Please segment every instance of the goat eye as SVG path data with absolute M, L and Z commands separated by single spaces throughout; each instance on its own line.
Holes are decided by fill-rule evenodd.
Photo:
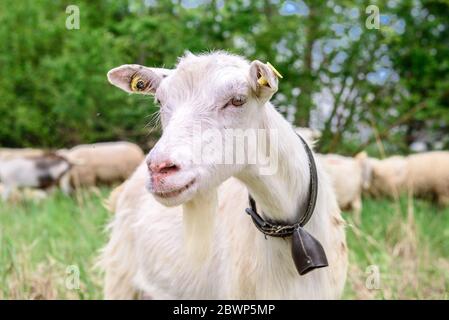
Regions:
M 143 80 L 139 80 L 136 85 L 136 88 L 140 90 L 144 89 L 145 85 L 144 81 Z
M 242 96 L 235 96 L 237 97 L 233 97 L 230 102 L 232 105 L 237 107 L 241 106 L 246 103 L 246 97 Z
M 132 77 L 131 86 L 132 91 L 141 91 L 145 89 L 146 85 L 145 81 L 138 76 L 135 76 L 133 79 Z

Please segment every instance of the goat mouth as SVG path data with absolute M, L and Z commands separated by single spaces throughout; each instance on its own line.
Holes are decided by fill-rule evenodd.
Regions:
M 182 187 L 178 189 L 167 192 L 154 192 L 155 195 L 161 198 L 171 198 L 177 196 L 186 191 L 194 184 L 195 180 L 195 178 L 188 183 Z

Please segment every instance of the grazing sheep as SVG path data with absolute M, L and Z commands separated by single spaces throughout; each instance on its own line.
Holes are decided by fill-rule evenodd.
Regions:
M 449 205 L 449 152 L 445 151 L 434 151 L 410 155 L 406 157 L 400 156 L 395 156 L 382 160 L 374 159 L 370 159 L 372 167 L 372 180 L 369 192 L 374 195 L 394 196 L 397 197 L 400 192 L 409 192 L 416 197 L 430 198 L 437 201 L 441 205 Z
M 344 226 L 331 184 L 321 165 L 317 161 L 318 193 L 314 214 L 304 228 L 320 241 L 327 256 L 329 266 L 315 270 L 302 276 L 298 274 L 291 252 L 294 239 L 266 236 L 256 228 L 250 216 L 246 214 L 249 191 L 257 204 L 257 210 L 264 219 L 289 225 L 303 217 L 311 195 L 311 163 L 305 147 L 291 126 L 275 109 L 269 100 L 277 90 L 278 80 L 275 71 L 266 64 L 256 61 L 250 63 L 240 57 L 221 52 L 197 56 L 189 54 L 182 58 L 174 70 L 124 65 L 108 72 L 109 82 L 128 92 L 137 92 L 154 95 L 161 106 L 162 136 L 143 163 L 125 183 L 115 202 L 115 214 L 110 226 L 111 237 L 102 254 L 100 264 L 105 269 L 105 297 L 109 299 L 153 298 L 184 299 L 334 299 L 340 297 L 345 283 L 347 268 L 347 253 Z M 221 139 L 229 132 L 246 132 L 254 141 L 241 149 L 246 157 L 240 162 L 233 157 L 234 148 L 219 150 L 224 146 Z M 204 158 L 196 158 L 195 148 L 202 149 Z M 265 162 L 268 151 L 260 145 L 270 145 L 270 160 Z M 262 161 L 249 162 L 256 155 Z M 211 139 L 213 133 L 218 133 L 218 140 Z
M 397 197 L 399 193 L 405 190 L 406 183 L 408 172 L 407 161 L 406 157 L 400 156 L 394 156 L 381 160 L 373 158 L 368 158 L 372 169 L 372 173 L 370 185 L 368 189 L 369 194 L 377 197 L 380 196 L 390 196 Z
M 445 151 L 436 151 L 432 152 L 428 152 L 411 155 L 407 157 L 407 164 L 408 172 L 406 185 L 408 190 L 410 190 L 412 194 L 421 197 L 429 197 L 439 203 L 437 204 L 444 206 L 449 205 L 449 152 Z
M 95 186 L 98 184 L 107 184 L 120 183 L 127 179 L 144 159 L 144 154 L 140 147 L 132 143 L 126 142 L 105 142 L 100 143 L 81 145 L 75 147 L 69 150 L 61 150 L 58 152 L 66 157 L 75 164 L 68 174 L 61 180 L 61 187 L 64 192 L 68 193 L 72 191 L 72 187 Z
M 16 188 L 25 187 L 47 189 L 57 184 L 62 176 L 71 168 L 71 163 L 64 158 L 55 154 L 45 154 L 44 156 L 16 158 L 5 160 L 0 160 L 0 180 L 4 186 L 4 189 L 2 195 L 4 201 L 8 200 L 9 196 Z
M 356 222 L 361 222 L 362 198 L 362 192 L 369 188 L 371 169 L 366 153 L 360 153 L 354 158 L 333 154 L 319 155 L 327 172 L 331 178 L 334 189 L 336 193 L 338 204 L 342 210 L 352 210 L 354 213 Z

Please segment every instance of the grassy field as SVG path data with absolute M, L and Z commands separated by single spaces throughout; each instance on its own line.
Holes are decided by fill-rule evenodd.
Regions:
M 109 190 L 101 190 L 94 192 L 79 192 L 76 197 L 70 198 L 59 192 L 52 194 L 50 198 L 40 203 L 34 203 L 30 202 L 5 206 L 1 202 L 0 215 L 0 298 L 5 299 L 93 299 L 102 297 L 101 282 L 101 274 L 93 267 L 98 250 L 105 242 L 107 238 L 103 228 L 109 219 L 109 215 L 102 205 L 103 198 L 107 196 Z M 72 287 L 76 284 L 73 280 L 74 271 L 73 266 L 79 269 L 79 289 L 67 289 L 66 282 Z
M 362 217 L 362 224 L 358 227 L 353 224 L 350 213 L 345 215 L 348 224 L 347 233 L 350 256 L 350 265 L 344 298 L 355 299 L 449 299 L 449 208 L 441 209 L 428 202 L 403 196 L 398 201 L 365 199 Z M 380 273 L 380 283 L 377 289 L 371 289 L 366 285 L 370 270 L 377 267 Z
M 103 199 L 108 193 L 107 188 L 102 190 L 78 193 L 76 197 L 70 198 L 60 193 L 55 193 L 42 203 L 0 204 L 0 299 L 90 299 L 101 298 L 102 294 L 101 286 L 102 280 L 100 272 L 93 267 L 99 249 L 107 239 L 103 229 L 110 216 L 102 206 Z M 404 196 L 398 201 L 365 199 L 361 226 L 354 226 L 350 212 L 344 215 L 348 223 L 347 232 L 350 255 L 350 265 L 344 299 L 447 299 L 449 294 L 449 209 L 440 209 L 426 202 Z M 79 289 L 73 288 L 76 284 L 73 277 L 79 269 Z

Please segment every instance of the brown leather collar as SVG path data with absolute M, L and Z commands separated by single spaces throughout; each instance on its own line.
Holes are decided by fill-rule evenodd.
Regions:
M 318 190 L 318 178 L 316 164 L 311 150 L 303 138 L 298 134 L 307 154 L 309 160 L 310 178 L 307 208 L 304 214 L 298 213 L 299 219 L 295 224 L 288 224 L 276 223 L 265 220 L 258 214 L 255 201 L 250 194 L 249 199 L 250 208 L 247 208 L 246 211 L 251 217 L 258 230 L 267 236 L 276 237 L 287 237 L 292 236 L 292 256 L 299 274 L 303 275 L 317 268 L 328 266 L 327 259 L 324 250 L 319 241 L 312 237 L 303 227 L 310 219 L 314 211 L 316 205 Z M 298 206 L 299 211 L 302 206 Z

